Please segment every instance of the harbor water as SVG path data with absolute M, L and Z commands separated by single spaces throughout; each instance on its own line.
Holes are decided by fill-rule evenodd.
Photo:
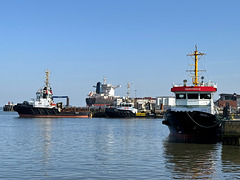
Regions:
M 15 112 L 6 112 L 0 111 L 0 156 L 1 161 L 0 172 L 0 179 L 165 179 L 240 179 L 240 148 L 237 146 L 225 146 L 220 143 L 214 144 L 200 144 L 175 142 L 170 140 L 168 128 L 162 124 L 162 119 L 118 119 L 96 118 L 87 119 L 71 118 L 57 118 L 53 119 L 39 118 L 19 118 Z

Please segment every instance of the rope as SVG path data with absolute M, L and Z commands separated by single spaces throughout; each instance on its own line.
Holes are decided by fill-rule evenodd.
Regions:
M 211 128 L 216 126 L 220 124 L 220 122 L 217 123 L 211 126 L 204 126 L 198 123 L 191 117 L 187 111 L 186 112 L 187 114 L 192 121 L 199 126 L 203 128 Z

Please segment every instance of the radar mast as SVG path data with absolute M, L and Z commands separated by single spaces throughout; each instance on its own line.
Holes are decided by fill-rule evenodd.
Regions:
M 186 55 L 189 56 L 194 56 L 195 63 L 194 66 L 195 67 L 194 70 L 189 70 L 187 71 L 194 72 L 193 79 L 193 85 L 195 86 L 199 86 L 197 85 L 201 83 L 199 81 L 198 78 L 198 72 L 203 71 L 205 70 L 198 70 L 198 63 L 199 57 L 197 56 L 202 56 L 207 54 L 198 51 L 197 49 L 197 45 L 195 45 L 195 49 L 194 53 Z
M 46 87 L 50 86 L 49 85 L 49 79 L 50 71 L 48 70 L 46 70 L 45 73 L 46 76 L 45 77 L 46 80 L 45 81 Z

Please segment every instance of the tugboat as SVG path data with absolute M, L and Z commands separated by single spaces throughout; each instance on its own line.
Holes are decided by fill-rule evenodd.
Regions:
M 114 100 L 119 97 L 114 95 L 114 92 L 116 88 L 121 87 L 120 85 L 114 86 L 112 84 L 108 84 L 106 83 L 106 79 L 104 76 L 103 84 L 100 82 L 98 82 L 96 86 L 92 86 L 96 88 L 96 90 L 95 92 L 91 91 L 88 96 L 90 97 L 86 98 L 86 102 L 87 106 L 92 107 L 98 107 L 113 106 L 114 104 Z
M 50 72 L 48 70 L 44 73 L 46 73 L 46 78 L 44 87 L 40 89 L 36 92 L 36 100 L 32 101 L 25 101 L 14 106 L 14 111 L 17 111 L 20 117 L 30 117 L 53 118 L 64 117 L 71 118 L 69 117 L 78 118 L 87 118 L 91 117 L 91 112 L 84 108 L 68 107 L 63 108 L 63 104 L 59 103 L 55 104 L 53 100 L 53 96 L 52 89 L 49 83 L 49 76 Z
M 137 111 L 137 110 L 138 109 L 134 108 L 134 104 L 132 103 L 125 102 L 121 102 L 119 105 L 112 107 L 111 106 L 106 108 L 105 111 L 105 113 L 106 117 L 113 118 L 125 118 L 136 117 Z
M 13 102 L 9 102 L 3 106 L 3 111 L 14 111 L 13 108 L 16 104 L 13 103 Z
M 127 86 L 127 97 L 126 99 L 124 98 L 115 99 L 114 104 L 114 106 L 112 106 L 106 107 L 105 112 L 105 116 L 111 118 L 129 118 L 140 117 L 140 115 L 138 115 L 143 113 L 138 113 L 138 111 L 135 107 L 134 109 L 134 100 L 130 98 L 129 99 L 130 91 L 130 83 L 128 83 Z
M 217 110 L 214 108 L 213 95 L 217 90 L 217 85 L 211 82 L 205 83 L 203 81 L 204 77 L 201 77 L 202 81 L 203 82 L 199 82 L 198 72 L 202 70 L 198 70 L 198 56 L 202 56 L 206 54 L 198 52 L 196 44 L 194 53 L 187 55 L 189 56 L 193 56 L 195 61 L 194 70 L 190 70 L 190 72 L 194 72 L 193 77 L 193 85 L 187 87 L 187 80 L 184 80 L 184 85 L 175 85 L 171 88 L 171 92 L 175 93 L 175 105 L 166 111 L 164 115 L 164 119 L 163 124 L 167 125 L 172 135 L 176 137 L 184 138 L 186 140 L 192 139 L 201 140 L 216 140 L 220 135 L 220 131 L 221 121 L 217 117 Z

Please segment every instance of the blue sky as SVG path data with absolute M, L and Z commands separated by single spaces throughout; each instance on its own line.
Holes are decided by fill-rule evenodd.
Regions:
M 85 106 L 85 99 L 90 91 L 94 90 L 93 86 L 105 76 L 108 83 L 123 86 L 115 91 L 116 95 L 126 96 L 127 84 L 132 82 L 131 95 L 135 96 L 135 89 L 138 97 L 171 95 L 170 89 L 173 83 L 182 83 L 183 78 L 190 80 L 186 71 L 192 62 L 191 58 L 185 55 L 192 52 L 196 43 L 200 51 L 208 54 L 200 59 L 200 64 L 208 71 L 204 74 L 206 78 L 218 83 L 218 91 L 216 97 L 221 93 L 240 93 L 240 73 L 239 69 L 240 65 L 238 54 L 240 46 L 240 10 L 240 1 L 236 0 L 225 1 L 217 0 L 204 0 L 200 1 L 184 0 L 87 0 L 43 0 L 39 1 L 25 0 L 0 0 L 0 59 L 1 63 L 0 70 L 1 83 L 0 96 L 0 105 L 3 105 L 9 101 L 18 102 L 35 98 L 35 93 L 44 83 L 44 71 L 48 68 L 51 72 L 50 81 L 55 95 L 69 95 L 71 105 Z

